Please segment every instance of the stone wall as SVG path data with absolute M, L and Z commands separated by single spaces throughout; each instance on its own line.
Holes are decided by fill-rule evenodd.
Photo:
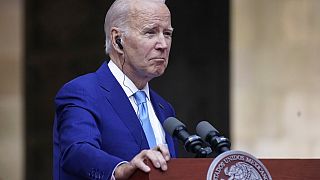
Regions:
M 232 75 L 231 90 L 232 127 L 231 129 L 234 148 L 247 151 L 260 157 L 320 157 L 320 133 L 318 129 L 320 125 L 320 13 L 320 1 L 314 0 L 259 0 L 243 0 L 241 1 L 232 1 L 232 29 L 231 38 L 232 64 L 231 69 Z
M 22 84 L 22 48 L 23 44 L 22 35 L 23 31 L 22 22 L 23 8 L 21 0 L 1 0 L 0 3 L 0 180 L 19 180 L 23 178 L 23 157 L 24 152 L 23 131 L 23 100 L 22 93 L 23 95 Z

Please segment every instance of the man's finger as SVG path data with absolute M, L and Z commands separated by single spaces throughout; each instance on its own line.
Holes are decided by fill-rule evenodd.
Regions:
M 166 169 L 167 171 L 167 165 L 166 161 L 163 156 L 161 152 L 159 151 L 153 150 L 149 150 L 151 151 L 148 151 L 146 155 L 149 160 L 151 161 L 154 166 L 154 167 L 159 168 L 160 168 L 165 171 Z
M 145 164 L 144 160 L 145 160 L 147 156 L 148 150 L 144 150 L 142 151 L 132 159 L 130 163 L 134 166 L 141 170 L 145 172 L 149 172 L 151 170 L 150 167 Z
M 142 159 L 141 158 L 138 162 L 138 160 L 134 162 L 133 162 L 136 167 L 141 170 L 145 172 L 150 172 L 150 170 L 151 170 L 149 166 L 146 165 Z
M 167 144 L 161 144 L 157 146 L 156 145 L 156 150 L 160 152 L 161 152 L 162 156 L 164 157 L 166 161 L 169 161 L 170 159 L 170 152 L 169 152 Z

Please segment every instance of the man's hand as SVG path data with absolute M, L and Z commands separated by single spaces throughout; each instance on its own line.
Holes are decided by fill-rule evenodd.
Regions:
M 116 180 L 121 179 L 127 179 L 138 169 L 139 169 L 145 172 L 150 172 L 150 167 L 145 164 L 144 160 L 148 159 L 148 160 L 152 162 L 153 166 L 157 168 L 161 168 L 161 170 L 166 171 L 168 167 L 166 162 L 170 160 L 170 154 L 168 149 L 166 145 L 159 145 L 154 148 L 149 150 L 144 150 L 142 151 L 133 158 L 129 163 L 125 163 L 117 167 L 114 175 Z

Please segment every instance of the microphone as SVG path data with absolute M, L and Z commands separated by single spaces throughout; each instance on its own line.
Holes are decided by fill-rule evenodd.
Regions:
M 199 122 L 196 128 L 196 131 L 199 136 L 205 141 L 210 144 L 211 148 L 219 154 L 230 150 L 231 144 L 228 138 L 226 138 L 220 135 L 219 131 L 214 128 L 211 124 L 206 121 L 203 121 Z
M 196 153 L 196 157 L 199 158 L 203 158 L 205 157 L 212 152 L 211 148 L 209 147 L 203 148 L 203 142 L 199 136 L 195 135 L 190 135 L 186 128 L 186 126 L 181 122 L 177 119 L 173 117 L 169 117 L 164 121 L 163 126 L 166 131 L 172 136 L 177 138 L 178 139 L 183 142 L 185 149 L 187 152 Z

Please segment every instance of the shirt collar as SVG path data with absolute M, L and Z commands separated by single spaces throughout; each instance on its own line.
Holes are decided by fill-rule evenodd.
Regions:
M 128 98 L 130 97 L 139 90 L 135 85 L 119 68 L 111 59 L 108 64 L 108 66 L 111 72 L 114 76 L 118 82 L 119 83 L 126 94 Z M 142 89 L 140 90 L 145 92 L 148 99 L 150 100 L 149 89 L 149 87 L 148 82 L 145 87 Z

